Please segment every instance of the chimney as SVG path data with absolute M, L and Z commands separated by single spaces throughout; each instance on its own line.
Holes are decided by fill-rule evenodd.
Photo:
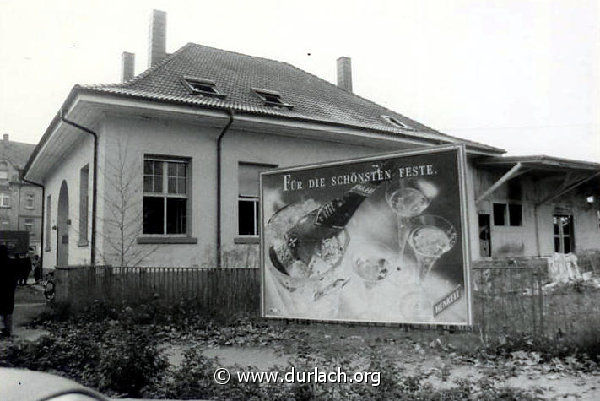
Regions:
M 150 68 L 165 58 L 166 54 L 166 12 L 158 10 L 153 10 L 150 24 L 149 63 Z
M 135 74 L 134 72 L 135 64 L 135 54 L 127 51 L 122 51 L 122 82 L 125 82 L 133 78 Z
M 351 93 L 352 93 L 352 80 L 351 61 L 350 57 L 339 57 L 337 60 L 337 86 Z
M 4 133 L 3 136 L 3 143 L 8 143 L 9 141 L 9 135 L 8 133 Z

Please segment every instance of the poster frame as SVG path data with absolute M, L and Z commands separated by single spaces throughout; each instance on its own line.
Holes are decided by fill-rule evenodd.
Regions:
M 351 323 L 405 325 L 447 326 L 468 327 L 473 327 L 473 316 L 471 270 L 470 231 L 470 210 L 468 198 L 467 164 L 465 144 L 450 144 L 416 148 L 399 151 L 390 152 L 364 157 L 321 162 L 273 169 L 260 173 L 259 203 L 260 239 L 260 314 L 262 318 L 284 320 L 295 320 L 319 322 L 344 323 Z M 446 152 L 456 150 L 457 160 L 457 167 L 461 220 L 462 226 L 461 235 L 463 263 L 463 275 L 465 282 L 465 291 L 467 310 L 467 322 L 451 322 L 387 321 L 364 319 L 350 319 L 334 318 L 330 319 L 312 318 L 304 316 L 276 316 L 267 314 L 265 308 L 265 276 L 266 264 L 264 244 L 264 235 L 266 224 L 264 215 L 263 177 L 269 175 L 307 170 L 322 167 L 329 167 L 348 164 L 382 160 L 417 155 L 425 155 Z

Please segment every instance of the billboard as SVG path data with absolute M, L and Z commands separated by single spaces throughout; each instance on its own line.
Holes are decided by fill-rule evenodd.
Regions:
M 463 146 L 440 146 L 366 158 L 275 170 L 261 174 L 261 213 L 262 315 L 267 317 L 349 321 L 470 325 L 471 315 L 465 175 L 466 166 Z

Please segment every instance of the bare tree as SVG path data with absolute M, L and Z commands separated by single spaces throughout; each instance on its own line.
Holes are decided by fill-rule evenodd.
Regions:
M 104 201 L 103 234 L 103 249 L 100 253 L 105 262 L 123 267 L 132 266 L 139 266 L 148 257 L 159 248 L 155 245 L 147 245 L 141 246 L 137 244 L 137 239 L 143 232 L 143 208 L 141 203 L 142 175 L 141 167 L 135 158 L 130 159 L 127 154 L 128 148 L 127 143 L 117 142 L 118 151 L 114 160 L 107 161 L 104 173 L 104 192 L 102 196 Z

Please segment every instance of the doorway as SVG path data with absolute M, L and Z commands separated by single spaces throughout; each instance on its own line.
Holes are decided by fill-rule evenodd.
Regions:
M 554 234 L 554 251 L 560 253 L 568 253 L 575 252 L 575 244 L 574 233 L 573 216 L 565 214 L 553 214 Z
M 490 214 L 479 214 L 478 216 L 479 248 L 481 257 L 491 257 L 491 244 L 490 221 Z
M 57 208 L 57 266 L 68 266 L 68 254 L 69 236 L 68 232 L 69 226 L 68 209 L 69 211 L 68 188 L 67 183 L 63 180 L 60 191 Z

